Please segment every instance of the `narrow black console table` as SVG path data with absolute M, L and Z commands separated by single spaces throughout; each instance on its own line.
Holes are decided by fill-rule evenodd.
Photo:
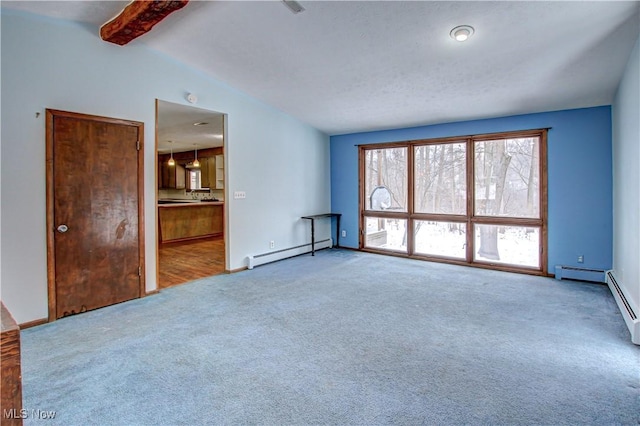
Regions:
M 339 247 L 340 229 L 340 222 L 341 214 L 337 213 L 327 213 L 323 214 L 305 216 L 301 217 L 302 219 L 306 219 L 310 220 L 311 224 L 311 246 L 312 250 L 311 252 L 313 257 L 315 254 L 315 220 L 323 218 L 331 218 L 336 217 L 336 247 Z

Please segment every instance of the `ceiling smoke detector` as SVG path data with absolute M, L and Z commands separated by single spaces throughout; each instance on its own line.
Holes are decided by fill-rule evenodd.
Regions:
M 452 29 L 450 33 L 450 37 L 457 41 L 462 42 L 466 41 L 468 39 L 473 35 L 475 31 L 473 27 L 468 25 L 462 25 L 456 27 Z

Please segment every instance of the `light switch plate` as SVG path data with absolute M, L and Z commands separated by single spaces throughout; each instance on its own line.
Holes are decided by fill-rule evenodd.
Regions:
M 245 199 L 246 197 L 246 193 L 243 191 L 235 191 L 234 194 L 234 199 Z

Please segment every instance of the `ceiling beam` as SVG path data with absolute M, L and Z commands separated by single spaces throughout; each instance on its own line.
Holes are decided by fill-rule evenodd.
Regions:
M 132 40 L 148 32 L 158 23 L 171 13 L 182 8 L 187 4 L 189 0 L 170 0 L 166 1 L 152 0 L 134 0 L 128 5 L 113 19 L 103 25 L 100 29 L 100 35 L 103 40 L 120 45 L 124 45 L 128 43 Z

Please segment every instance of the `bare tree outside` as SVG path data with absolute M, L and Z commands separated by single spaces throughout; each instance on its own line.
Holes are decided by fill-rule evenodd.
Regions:
M 401 148 L 390 148 L 367 150 L 365 156 L 365 193 L 367 197 L 366 204 L 367 210 L 382 211 L 393 211 L 408 212 L 408 185 L 407 160 L 408 150 L 405 146 Z M 365 221 L 366 229 L 366 246 L 383 247 L 406 251 L 406 220 L 377 218 L 369 218 Z M 383 198 L 384 202 L 371 202 L 376 200 L 376 193 L 379 200 Z
M 465 215 L 467 202 L 466 161 L 466 142 L 422 145 L 414 147 L 414 211 L 419 213 Z M 465 257 L 466 224 L 458 222 L 443 222 L 416 220 L 414 224 L 415 253 L 460 258 Z
M 371 150 L 366 150 L 366 162 L 367 166 L 365 174 L 365 192 L 369 198 L 368 202 L 367 209 L 373 209 L 370 203 L 370 198 L 376 188 L 382 186 L 388 189 L 391 196 L 391 205 L 384 208 L 387 210 L 407 211 L 407 148 L 391 148 Z
M 408 143 L 404 146 L 364 150 L 364 210 L 369 212 L 366 216 L 366 246 L 394 250 L 407 251 L 407 233 L 412 231 L 413 243 L 410 253 L 526 266 L 539 268 L 541 228 L 536 220 L 541 218 L 540 135 L 484 140 L 474 138 L 470 140 L 417 143 Z M 473 156 L 473 187 L 468 189 L 468 156 Z M 521 221 L 514 221 L 506 225 L 496 222 L 494 218 L 517 219 L 528 219 L 529 225 L 520 225 Z M 374 215 L 376 211 L 407 213 L 406 218 Z M 413 181 L 409 182 L 408 164 L 413 164 Z M 473 197 L 473 211 L 467 211 L 469 197 Z M 408 195 L 411 187 L 413 204 L 408 206 Z M 473 250 L 467 252 L 466 245 L 471 243 Z M 473 252 L 473 259 L 466 258 Z
M 507 139 L 475 142 L 475 215 L 480 216 L 499 216 L 519 218 L 539 218 L 539 173 L 538 146 L 539 138 L 529 138 Z M 480 235 L 480 244 L 478 250 L 478 255 L 483 258 L 491 260 L 501 260 L 498 244 L 498 233 L 505 228 L 493 226 L 478 226 Z
M 422 213 L 447 214 L 455 214 L 464 215 L 466 211 L 466 143 L 451 143 L 449 144 L 438 144 L 418 146 L 414 148 L 415 175 L 414 191 L 415 203 L 415 211 Z

